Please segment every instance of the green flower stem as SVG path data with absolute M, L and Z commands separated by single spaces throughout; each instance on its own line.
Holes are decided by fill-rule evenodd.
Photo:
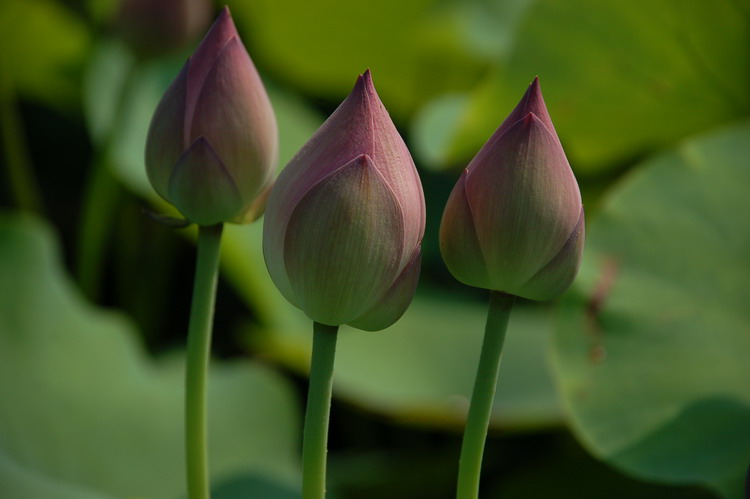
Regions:
M 3 147 L 8 173 L 9 187 L 17 205 L 23 210 L 36 213 L 42 213 L 42 197 L 34 173 L 16 101 L 15 92 L 7 76 L 0 75 L 0 139 Z
M 509 318 L 515 296 L 497 291 L 491 291 L 485 333 L 463 440 L 460 458 L 457 491 L 457 499 L 478 499 L 482 459 L 497 382 L 501 357 Z
M 210 497 L 210 483 L 208 469 L 207 442 L 207 380 L 210 354 L 211 336 L 218 272 L 220 242 L 223 225 L 219 225 L 199 228 L 196 267 L 188 335 L 186 377 L 185 414 L 187 481 L 189 499 L 206 499 Z
M 325 498 L 327 445 L 328 429 L 332 390 L 332 382 L 338 326 L 329 326 L 314 322 L 314 329 L 312 359 L 303 440 L 303 499 L 321 499 Z

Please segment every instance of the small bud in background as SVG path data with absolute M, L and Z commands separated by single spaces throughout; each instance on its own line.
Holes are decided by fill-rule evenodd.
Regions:
M 411 302 L 418 280 L 421 258 L 421 245 L 425 224 L 425 204 L 419 176 L 409 152 L 377 95 L 369 70 L 359 77 L 353 91 L 282 171 L 270 196 L 264 224 L 264 254 L 271 277 L 287 299 L 316 322 L 337 326 L 346 323 L 364 330 L 380 330 L 398 320 Z
M 204 31 L 210 20 L 212 11 L 212 3 L 208 0 L 122 0 L 115 19 L 116 29 L 128 45 L 140 56 L 156 56 L 178 51 L 192 42 Z
M 546 109 L 537 78 L 532 83 L 518 105 L 478 153 L 465 170 L 453 190 L 445 208 L 440 230 L 441 252 L 448 268 L 457 280 L 469 285 L 499 291 L 534 300 L 548 300 L 562 293 L 572 282 L 578 270 L 584 241 L 584 214 L 579 188 Z
M 229 11 L 226 6 L 193 55 L 186 63 L 159 103 L 150 126 L 146 147 L 146 167 L 150 183 L 162 197 L 176 206 L 188 220 L 204 226 L 227 221 L 243 223 L 252 221 L 262 214 L 278 153 L 277 127 L 272 107 L 259 76 L 236 31 Z

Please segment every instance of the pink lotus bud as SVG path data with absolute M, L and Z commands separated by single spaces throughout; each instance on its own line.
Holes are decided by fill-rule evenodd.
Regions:
M 270 186 L 278 152 L 277 128 L 273 110 L 260 78 L 236 31 L 229 10 L 225 7 L 196 51 L 188 60 L 159 103 L 150 126 L 146 148 L 146 167 L 150 183 L 162 197 L 177 207 L 188 220 L 205 226 L 227 221 L 242 223 L 252 221 L 263 213 L 264 191 Z
M 315 321 L 329 325 L 349 324 L 364 330 L 379 330 L 391 325 L 403 314 L 412 299 L 418 278 L 421 259 L 421 245 L 425 224 L 425 205 L 420 180 L 409 152 L 377 95 L 369 70 L 359 77 L 353 91 L 290 162 L 280 175 L 270 195 L 264 226 L 264 254 L 271 277 L 286 298 Z
M 578 270 L 584 241 L 584 213 L 579 189 L 546 109 L 537 78 L 532 83 L 518 105 L 482 148 L 465 170 L 453 190 L 445 208 L 440 231 L 441 252 L 448 268 L 459 281 L 469 285 L 503 292 L 535 300 L 548 300 L 563 292 L 572 282 Z
M 194 40 L 205 28 L 210 20 L 212 7 L 210 0 L 121 0 L 116 20 L 117 28 L 124 40 L 140 55 L 147 56 L 164 54 L 181 49 Z

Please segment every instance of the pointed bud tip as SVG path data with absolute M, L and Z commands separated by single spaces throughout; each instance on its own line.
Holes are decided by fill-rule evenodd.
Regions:
M 541 121 L 537 115 L 532 112 L 528 112 L 523 118 L 523 123 L 525 126 L 529 126 L 535 122 L 536 121 L 542 122 Z
M 371 157 L 367 154 L 361 154 L 355 158 L 352 163 L 356 166 L 361 167 L 368 167 L 372 165 L 374 165 L 374 163 Z
M 371 94 L 375 92 L 374 86 L 370 69 L 367 67 L 366 71 L 358 76 L 357 81 L 355 85 L 355 89 L 359 89 L 360 91 L 364 91 Z

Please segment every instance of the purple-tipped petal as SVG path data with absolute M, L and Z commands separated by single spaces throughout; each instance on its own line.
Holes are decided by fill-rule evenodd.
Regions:
M 467 173 L 465 169 L 453 190 L 446 205 L 440 228 L 440 249 L 447 267 L 456 279 L 466 284 L 484 288 L 490 288 L 491 284 L 489 280 L 487 268 L 476 231 L 474 219 L 466 195 L 466 183 Z
M 246 51 L 237 37 L 231 37 L 217 55 L 215 62 L 205 79 L 196 103 L 192 125 L 189 135 L 191 139 L 202 136 L 208 139 L 233 177 L 243 197 L 244 205 L 249 206 L 269 180 L 277 159 L 277 128 L 272 108 L 259 76 Z M 254 168 L 247 167 L 255 164 Z
M 577 223 L 581 206 L 580 192 L 563 151 L 546 126 L 534 114 L 529 114 L 505 132 L 493 145 L 479 162 L 472 161 L 466 182 L 467 197 L 471 207 L 482 252 L 485 256 L 492 289 L 509 292 L 526 282 L 541 266 L 555 255 Z
M 195 107 L 205 80 L 216 59 L 229 40 L 234 37 L 239 38 L 237 31 L 232 19 L 229 9 L 225 6 L 194 53 L 189 60 L 188 81 L 186 99 L 186 142 L 188 132 L 192 127 L 192 121 Z
M 498 137 L 530 113 L 534 114 L 548 129 L 553 136 L 557 139 L 557 135 L 555 129 L 548 112 L 542 95 L 538 77 L 535 77 L 522 98 L 514 109 L 504 121 L 493 135 L 493 138 Z
M 264 226 L 264 246 L 269 251 L 276 251 L 283 247 L 283 238 L 290 215 L 297 203 L 311 187 L 359 155 L 367 154 L 392 190 L 401 206 L 404 229 L 403 247 L 410 249 L 400 256 L 402 266 L 411 257 L 411 251 L 422 238 L 425 224 L 424 196 L 415 165 L 403 140 L 398 133 L 375 91 L 369 70 L 359 76 L 351 93 L 295 156 L 281 173 L 269 201 Z M 281 269 L 272 269 L 268 266 L 270 271 L 278 273 Z
M 177 163 L 169 182 L 169 196 L 173 203 L 190 221 L 203 225 L 214 225 L 230 218 L 242 207 L 242 198 L 230 173 L 225 167 L 219 157 L 206 139 L 200 136 L 182 156 Z
M 296 206 L 290 220 L 284 243 L 283 262 L 288 274 L 292 297 L 287 297 L 312 319 L 323 324 L 336 325 L 346 323 L 356 318 L 375 303 L 392 283 L 397 273 L 402 252 L 402 218 L 398 201 L 368 156 L 361 155 L 311 189 Z M 266 259 L 276 259 L 280 256 L 266 254 Z M 278 277 L 272 273 L 275 282 Z
M 388 290 L 383 295 L 378 302 L 359 317 L 349 322 L 351 326 L 368 331 L 376 331 L 384 329 L 396 322 L 407 310 L 414 296 L 419 279 L 421 264 L 421 243 L 415 250 L 409 261 Z
M 533 299 L 550 299 L 565 290 L 575 276 L 583 243 L 583 210 L 579 188 L 547 112 L 536 78 L 515 109 L 476 155 L 454 190 L 446 208 L 441 227 L 441 251 L 449 269 L 455 277 L 465 283 Z M 483 257 L 485 268 L 478 264 L 478 254 Z
M 258 218 L 266 201 L 258 199 L 270 183 L 278 152 L 277 128 L 272 108 L 256 69 L 240 40 L 228 9 L 225 7 L 192 57 L 187 61 L 180 74 L 162 99 L 152 120 L 146 146 L 146 163 L 150 181 L 160 195 L 180 208 L 187 207 L 191 212 L 182 212 L 194 221 L 241 222 Z M 215 170 L 220 177 L 206 183 L 208 189 L 226 189 L 228 198 L 220 201 L 214 199 L 215 192 L 201 193 L 193 177 L 206 175 Z M 210 153 L 200 150 L 199 154 L 209 158 L 204 168 L 196 167 L 185 151 L 199 140 L 209 143 Z M 172 182 L 177 182 L 174 187 L 181 197 L 177 200 L 172 193 Z M 226 214 L 223 220 L 214 220 L 218 212 Z M 203 215 L 195 211 L 200 207 L 210 210 Z M 187 199 L 191 195 L 197 196 L 193 202 Z M 205 145 L 198 141 L 198 147 L 205 149 Z M 222 168 L 213 168 L 220 163 Z M 229 207 L 236 207 L 229 213 Z
M 174 166 L 185 149 L 183 130 L 185 111 L 186 87 L 188 66 L 186 65 L 172 83 L 159 103 L 151 122 L 147 138 L 145 154 L 146 171 L 150 182 L 159 195 L 166 200 L 171 202 L 169 195 L 169 180 Z
M 563 246 L 555 256 L 518 290 L 517 295 L 526 298 L 536 300 L 548 300 L 555 297 L 567 289 L 573 281 L 579 269 L 585 238 L 585 228 L 583 207 L 581 208 L 579 220 L 572 232 Z

